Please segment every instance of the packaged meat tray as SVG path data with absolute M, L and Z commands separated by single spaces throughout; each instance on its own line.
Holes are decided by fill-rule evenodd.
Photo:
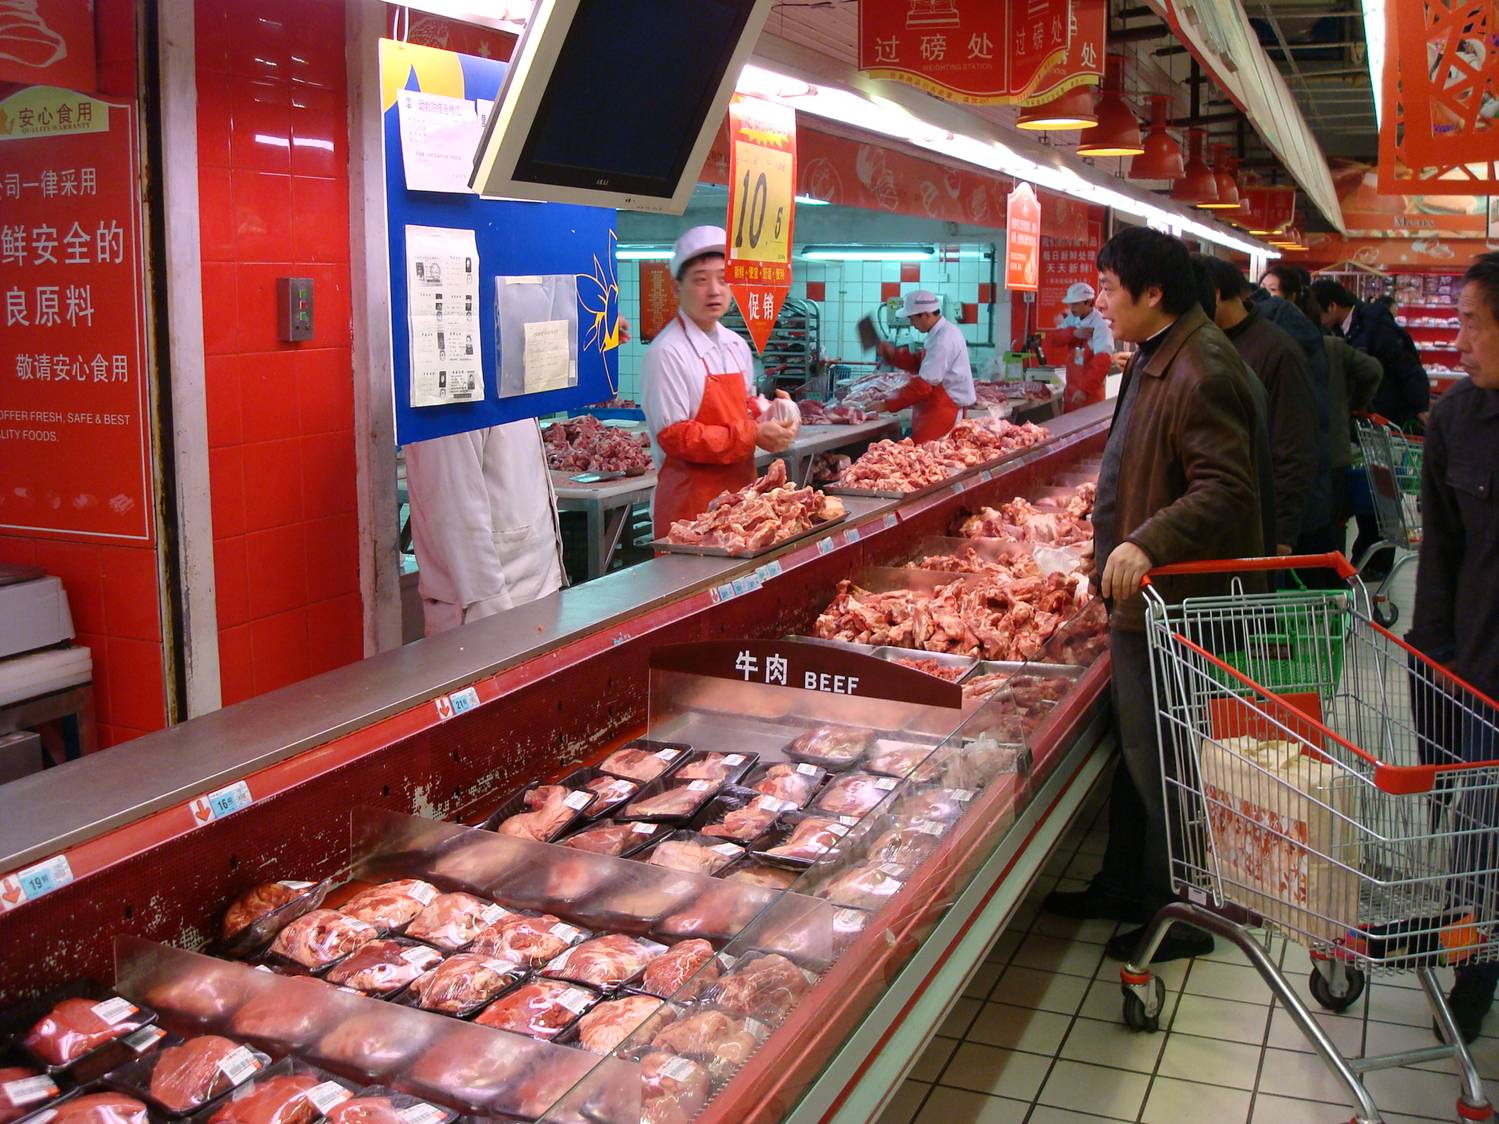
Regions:
M 657 550 L 725 557 L 750 558 L 792 543 L 842 521 L 847 515 L 842 501 L 810 487 L 798 488 L 788 481 L 785 461 L 774 460 L 763 476 L 735 492 L 721 492 L 695 520 L 680 520 L 673 523 L 666 537 L 649 544 Z
M 653 1048 L 647 1048 L 639 1052 L 641 1079 L 641 1124 L 676 1124 L 693 1119 L 705 1105 L 712 1088 L 712 1078 L 707 1068 L 698 1062 Z
M 444 955 L 432 946 L 409 940 L 389 938 L 371 941 L 331 968 L 324 979 L 336 986 L 347 987 L 377 998 L 392 997 L 442 960 Z
M 0 1065 L 0 1124 L 9 1124 L 39 1110 L 60 1096 L 61 1091 L 56 1080 L 35 1068 Z
M 721 783 L 705 780 L 678 781 L 674 774 L 671 779 L 652 783 L 643 787 L 636 797 L 614 815 L 620 821 L 668 822 L 682 824 L 693 818 L 723 787 Z
M 783 813 L 799 810 L 796 803 L 746 789 L 730 788 L 721 793 L 705 810 L 701 818 L 703 835 L 749 846 L 775 828 L 778 817 Z
M 543 977 L 570 981 L 605 991 L 613 990 L 631 982 L 644 971 L 650 962 L 667 951 L 666 945 L 617 933 L 595 937 L 562 953 L 542 970 Z
M 236 1010 L 229 1024 L 233 1034 L 278 1053 L 298 1049 L 320 1032 L 328 1006 L 326 990 L 333 986 L 319 977 L 302 975 L 288 977 L 285 986 L 256 994 Z
M 195 1124 L 312 1124 L 353 1097 L 358 1087 L 296 1059 L 288 1058 L 275 1063 L 251 1080 L 237 1088 L 214 1108 L 200 1114 Z
M 121 1064 L 136 1056 L 125 1040 L 158 1020 L 155 1011 L 124 998 L 94 981 L 81 980 L 8 1010 L 0 1027 L 0 1043 L 14 1035 L 22 1048 L 50 1076 L 69 1069 L 75 1084 L 86 1083 L 114 1066 Z
M 353 1097 L 334 1106 L 325 1114 L 328 1124 L 454 1124 L 460 1114 L 455 1110 L 440 1106 L 413 1096 L 380 1086 L 369 1086 L 361 1090 Z
M 606 888 L 586 902 L 585 913 L 596 927 L 645 933 L 662 918 L 682 907 L 700 893 L 700 880 L 683 875 L 671 878 L 659 874 L 654 878 Z
M 406 934 L 410 938 L 423 941 L 449 952 L 460 950 L 469 944 L 482 929 L 504 916 L 507 911 L 501 906 L 464 892 L 452 892 L 438 895 L 407 927 Z
M 948 824 L 956 822 L 966 811 L 974 793 L 970 790 L 963 788 L 930 787 L 917 789 L 903 794 L 888 810 L 897 823 L 904 825 L 930 821 Z
M 762 862 L 800 870 L 826 857 L 837 849 L 850 829 L 850 825 L 831 815 L 802 814 L 784 817 L 778 825 L 776 834 L 761 842 L 754 851 L 754 856 Z
M 732 1013 L 753 1018 L 769 1025 L 776 1025 L 786 1017 L 816 980 L 815 976 L 778 953 L 757 953 L 744 956 L 705 993 L 704 1001 L 718 1006 Z
M 67 1096 L 48 1108 L 45 1114 L 34 1117 L 32 1124 L 143 1124 L 150 1124 L 151 1116 L 147 1105 L 140 1100 L 118 1092 L 100 1091 Z
M 531 785 L 506 800 L 482 826 L 503 835 L 543 842 L 553 841 L 582 821 L 596 799 L 592 792 L 570 788 L 561 784 Z
M 689 753 L 673 774 L 673 781 L 706 781 L 722 785 L 736 785 L 758 762 L 758 754 L 739 752 L 723 753 L 705 750 L 695 750 Z
M 333 964 L 378 936 L 380 931 L 371 925 L 333 910 L 319 908 L 306 914 L 282 928 L 271 945 L 270 954 L 311 971 L 319 971 Z
M 133 1097 L 144 1100 L 157 1111 L 171 1118 L 185 1117 L 205 1108 L 267 1068 L 270 1062 L 269 1056 L 250 1047 L 218 1035 L 203 1035 L 182 1040 L 173 1037 L 156 1052 L 111 1072 L 105 1079 L 110 1086 Z
M 684 756 L 692 747 L 686 744 L 653 741 L 648 739 L 637 739 L 612 753 L 596 766 L 603 772 L 641 783 L 648 783 L 662 778 L 679 764 Z
M 669 824 L 646 821 L 628 821 L 624 822 L 600 821 L 584 827 L 561 840 L 561 845 L 591 853 L 624 858 L 631 857 L 671 830 Z
M 920 821 L 906 826 L 891 826 L 883 830 L 870 833 L 869 840 L 863 851 L 865 859 L 876 863 L 915 867 L 924 861 L 936 847 L 950 826 L 937 821 Z
M 652 935 L 668 941 L 696 938 L 725 942 L 739 935 L 761 910 L 771 895 L 764 892 L 746 893 L 739 887 L 724 881 L 694 895 L 689 901 L 654 924 L 651 930 Z
M 742 784 L 753 791 L 802 807 L 808 804 L 819 787 L 829 774 L 824 768 L 807 762 L 779 762 L 758 767 L 745 777 Z
M 233 959 L 248 959 L 264 949 L 284 926 L 322 905 L 331 885 L 330 879 L 317 882 L 288 880 L 262 883 L 247 890 L 234 900 L 226 911 L 221 926 L 219 944 L 212 950 L 214 954 Z
M 745 852 L 744 847 L 690 831 L 678 831 L 656 844 L 639 857 L 653 865 L 683 872 L 710 876 L 742 857 Z
M 873 911 L 880 909 L 902 889 L 911 872 L 909 867 L 888 863 L 861 862 L 839 869 L 820 881 L 819 886 L 810 892 L 837 905 Z
M 677 942 L 649 964 L 637 985 L 638 989 L 654 996 L 689 1001 L 693 1000 L 718 979 L 720 972 L 713 945 L 705 939 L 689 939 Z
M 739 1016 L 714 1007 L 693 1008 L 660 1030 L 652 1039 L 652 1046 L 668 1053 L 705 1064 L 715 1081 L 727 1078 L 757 1050 L 767 1035 L 767 1028 L 756 1020 Z
M 527 970 L 515 963 L 475 953 L 458 953 L 449 957 L 414 981 L 401 1000 L 421 1009 L 462 1018 L 475 1012 L 525 977 Z
M 315 1060 L 347 1072 L 361 1073 L 380 1079 L 387 1079 L 406 1072 L 418 1055 L 438 1033 L 442 1019 L 426 1019 L 422 1027 L 414 1027 L 409 1020 L 394 1020 L 387 1010 L 378 1009 L 359 1013 L 341 1020 L 305 1052 Z
M 474 1019 L 477 1024 L 510 1031 L 541 1040 L 552 1040 L 601 998 L 598 992 L 571 982 L 557 979 L 535 978 L 492 1003 Z
M 799 876 L 800 868 L 778 868 L 758 861 L 753 855 L 716 876 L 729 883 L 750 886 L 757 886 L 779 891 L 791 888 Z
M 365 922 L 386 934 L 400 931 L 437 897 L 439 891 L 435 885 L 419 879 L 402 879 L 370 887 L 356 894 L 337 908 L 339 912 Z
M 896 778 L 862 772 L 848 774 L 834 778 L 813 803 L 813 809 L 836 816 L 848 816 L 859 820 L 877 807 L 902 783 Z
M 539 969 L 573 946 L 591 937 L 589 932 L 564 922 L 555 915 L 511 913 L 488 926 L 478 934 L 470 948 L 473 953 L 518 964 L 526 968 Z
M 636 1035 L 642 1041 L 648 1041 L 651 1035 L 675 1017 L 677 1010 L 654 995 L 628 994 L 599 1002 L 584 1014 L 557 1040 L 559 1045 L 571 1045 L 601 1056 L 608 1055 Z
M 933 758 L 939 751 L 929 744 L 897 741 L 883 738 L 877 740 L 874 747 L 864 762 L 864 767 L 867 772 L 900 779 L 913 778 L 918 782 L 925 783 L 935 779 L 938 774 Z
M 570 789 L 588 792 L 595 798 L 584 813 L 585 820 L 592 821 L 608 815 L 633 796 L 643 782 L 619 777 L 595 767 L 585 767 L 576 770 L 563 778 L 559 783 Z
M 529 1055 L 504 1035 L 447 1035 L 438 1037 L 421 1055 L 397 1083 L 399 1088 L 463 1109 L 484 1120 L 511 1118 L 498 1107 L 513 1102 L 516 1086 L 525 1079 Z
M 841 726 L 820 726 L 803 733 L 784 748 L 785 756 L 793 760 L 819 766 L 833 772 L 845 770 L 858 763 L 875 741 L 873 732 L 865 729 Z

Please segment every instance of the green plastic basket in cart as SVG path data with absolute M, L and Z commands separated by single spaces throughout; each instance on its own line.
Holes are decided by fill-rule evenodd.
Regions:
M 1269 610 L 1256 627 L 1252 628 L 1240 647 L 1226 652 L 1222 660 L 1247 677 L 1276 693 L 1313 692 L 1326 696 L 1336 692 L 1341 682 L 1346 642 L 1351 630 L 1351 595 L 1345 590 L 1310 590 L 1303 587 L 1270 594 Z M 1242 687 L 1242 684 L 1224 682 L 1226 686 Z

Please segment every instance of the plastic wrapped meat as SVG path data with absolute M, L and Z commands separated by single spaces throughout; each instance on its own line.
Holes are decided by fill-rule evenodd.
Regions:
M 866 909 L 878 909 L 904 886 L 904 869 L 899 867 L 869 864 L 860 864 L 849 867 L 828 881 L 818 894 L 840 905 Z
M 534 979 L 496 1001 L 479 1014 L 474 1021 L 485 1026 L 511 1031 L 542 1040 L 550 1040 L 594 1003 L 598 997 L 596 993 L 559 980 L 549 979 Z
M 809 801 L 819 782 L 821 774 L 814 767 L 804 770 L 795 764 L 778 763 L 769 767 L 764 776 L 752 786 L 755 791 L 803 807 Z
M 673 786 L 651 796 L 635 800 L 626 806 L 621 815 L 632 818 L 685 818 L 690 816 L 710 797 L 716 786 L 713 782 L 696 781 Z
M 598 889 L 609 880 L 610 872 L 605 865 L 582 857 L 565 857 L 560 854 L 551 858 L 544 871 L 544 898 L 558 901 L 576 901 Z
M 706 939 L 689 939 L 675 944 L 665 953 L 651 962 L 639 986 L 641 990 L 663 997 L 677 996 L 683 986 L 692 979 L 692 991 L 678 998 L 693 999 L 719 978 L 719 974 L 713 947 Z
M 221 1036 L 205 1035 L 163 1049 L 152 1066 L 149 1088 L 152 1098 L 172 1113 L 187 1113 L 198 1108 L 247 1079 L 264 1066 L 261 1058 L 247 1048 Z
M 382 1008 L 345 1018 L 319 1041 L 314 1052 L 318 1059 L 332 1065 L 378 1077 L 403 1071 L 435 1033 L 434 1020 L 425 1020 L 425 1025 L 413 1027 L 411 1019 L 395 1020 Z
M 580 930 L 564 923 L 556 916 L 545 914 L 534 917 L 510 914 L 482 930 L 471 947 L 472 952 L 533 968 L 542 967 L 566 950 L 581 934 Z
M 270 951 L 314 971 L 336 961 L 376 938 L 378 932 L 373 926 L 333 910 L 317 909 L 290 923 L 278 933 Z
M 10 1066 L 0 1066 L 0 1124 L 6 1124 L 38 1110 L 48 1101 L 56 1098 L 60 1091 L 56 1083 L 51 1078 L 32 1069 Z
M 720 1010 L 709 1008 L 690 1013 L 665 1027 L 654 1036 L 651 1044 L 659 1049 L 706 1063 L 714 1078 L 727 1076 L 752 1055 L 761 1042 L 742 1020 Z
M 351 955 L 332 969 L 326 978 L 329 983 L 354 989 L 375 996 L 390 995 L 409 984 L 443 958 L 442 954 L 429 946 L 386 939 L 373 941 Z
M 801 735 L 793 741 L 786 751 L 789 756 L 823 762 L 838 766 L 847 766 L 860 758 L 873 740 L 869 731 L 837 727 L 820 727 Z
M 588 809 L 589 815 L 597 815 L 608 811 L 632 797 L 638 790 L 640 784 L 614 776 L 602 775 L 584 784 L 584 789 L 596 796 L 594 802 Z
M 674 779 L 684 781 L 699 780 L 721 783 L 727 781 L 731 774 L 744 766 L 744 756 L 737 754 L 724 754 L 708 752 L 682 766 L 674 775 Z
M 443 1110 L 402 1094 L 386 1095 L 366 1094 L 348 1099 L 333 1107 L 325 1114 L 328 1124 L 445 1124 L 454 1114 L 452 1110 Z
M 654 780 L 665 772 L 680 753 L 673 751 L 654 751 L 637 748 L 623 748 L 613 753 L 600 764 L 600 770 L 643 783 Z
M 653 832 L 640 832 L 635 829 L 639 826 L 651 826 L 632 823 L 603 822 L 591 826 L 563 840 L 562 845 L 591 853 L 620 856 L 626 851 L 643 843 Z
M 744 961 L 731 972 L 721 978 L 708 994 L 708 1001 L 736 1013 L 749 1016 L 765 1022 L 777 1023 L 789 1013 L 809 987 L 809 982 L 801 969 L 783 956 L 772 953 Z
M 593 802 L 592 794 L 575 792 L 560 785 L 544 785 L 528 790 L 522 798 L 528 811 L 509 816 L 495 828 L 501 834 L 543 842 L 550 841 L 577 816 L 579 812 Z
M 546 967 L 541 974 L 552 978 L 572 980 L 605 990 L 620 986 L 638 974 L 656 957 L 665 951 L 665 946 L 619 934 L 608 934 L 594 938 L 566 951 Z
M 68 1065 L 93 1050 L 138 1029 L 149 1021 L 140 1008 L 119 996 L 101 999 L 71 998 L 60 1001 L 30 1029 L 24 1040 L 25 1048 L 53 1067 Z
M 906 825 L 924 822 L 936 822 L 950 824 L 959 819 L 967 808 L 969 793 L 965 790 L 945 788 L 931 788 L 912 793 L 902 800 L 896 812 L 900 822 Z
M 412 983 L 411 992 L 420 1008 L 455 1015 L 471 1010 L 488 1001 L 522 977 L 522 968 L 512 963 L 477 954 L 470 953 L 453 955 Z
M 48 1117 L 47 1124 L 148 1124 L 149 1116 L 147 1106 L 139 1100 L 117 1092 L 99 1092 L 69 1099 L 57 1105 L 52 1116 Z
M 348 1099 L 349 1091 L 335 1082 L 323 1082 L 316 1076 L 304 1072 L 271 1076 L 257 1082 L 245 1095 L 231 1099 L 209 1117 L 209 1124 L 310 1124 L 323 1115 L 318 1102 L 322 1098 Z
M 228 940 L 273 911 L 301 897 L 314 883 L 290 881 L 278 881 L 261 884 L 247 891 L 234 901 L 226 912 L 222 924 L 222 938 Z
M 725 886 L 699 895 L 686 907 L 658 923 L 658 929 L 661 934 L 674 938 L 693 938 L 726 939 L 738 934 L 766 901 L 764 893 L 746 894 Z
M 526 1050 L 518 1050 L 513 1040 L 504 1040 L 504 1036 L 465 1035 L 440 1037 L 414 1064 L 406 1078 L 419 1089 L 431 1090 L 435 1100 L 483 1113 L 500 1096 L 522 1079 L 531 1055 Z M 481 1043 L 475 1040 L 481 1036 L 497 1040 Z
M 220 961 L 200 961 L 191 968 L 157 983 L 146 995 L 146 1001 L 158 1011 L 171 1013 L 182 1018 L 206 1022 L 222 1018 L 239 1005 L 242 997 L 242 976 L 237 967 Z
M 711 1083 L 708 1070 L 696 1062 L 664 1052 L 654 1051 L 641 1058 L 641 1124 L 686 1124 L 696 1117 L 706 1103 Z
M 946 826 L 939 823 L 926 822 L 914 825 L 893 827 L 878 836 L 868 849 L 869 857 L 880 862 L 904 865 L 917 865 L 934 849 Z
M 766 856 L 787 860 L 810 863 L 816 861 L 838 846 L 847 831 L 844 825 L 829 817 L 809 816 L 796 824 L 786 841 L 763 852 Z
M 880 744 L 864 766 L 871 772 L 901 778 L 909 776 L 932 752 L 932 747 L 900 743 Z
M 879 777 L 865 773 L 856 773 L 835 779 L 816 801 L 815 807 L 819 810 L 833 814 L 861 818 L 880 804 L 897 784 L 893 777 Z
M 294 1049 L 321 1027 L 328 1011 L 328 984 L 319 978 L 308 976 L 285 977 L 277 987 L 254 996 L 235 1012 L 231 1027 L 234 1033 L 286 1049 Z
M 650 922 L 673 910 L 697 892 L 698 884 L 694 879 L 669 880 L 664 879 L 654 884 L 630 883 L 598 903 L 598 908 L 608 913 L 635 921 Z
M 689 839 L 668 839 L 653 847 L 648 860 L 652 865 L 695 874 L 711 875 L 739 857 L 743 850 L 728 844 L 710 845 Z
M 789 888 L 798 877 L 798 872 L 756 864 L 738 868 L 725 876 L 725 881 L 767 887 L 777 891 Z
M 407 924 L 438 896 L 438 889 L 429 883 L 418 879 L 403 879 L 368 888 L 339 906 L 339 912 L 354 917 L 382 930 L 393 930 Z
M 758 838 L 771 828 L 784 805 L 774 798 L 761 797 L 771 802 L 769 807 L 757 801 L 741 808 L 728 811 L 721 821 L 704 827 L 703 834 L 711 836 L 749 842 Z
M 467 893 L 455 892 L 440 894 L 411 922 L 406 931 L 408 937 L 425 941 L 450 951 L 455 951 L 469 944 L 483 928 L 503 916 L 506 911 L 494 904 Z
M 619 999 L 600 1003 L 581 1017 L 578 1024 L 579 1044 L 593 1054 L 607 1055 L 632 1035 L 649 1019 L 659 1011 L 668 1022 L 671 1017 L 670 1011 L 663 1011 L 663 1002 L 652 996 L 629 996 Z

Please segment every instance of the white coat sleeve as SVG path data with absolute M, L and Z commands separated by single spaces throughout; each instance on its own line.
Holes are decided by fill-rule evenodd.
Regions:
M 465 620 L 487 616 L 511 606 L 509 592 L 495 542 L 490 503 L 484 476 L 483 442 L 487 432 L 482 430 L 406 445 L 405 456 L 413 538 L 419 566 L 419 587 L 423 598 L 458 605 Z
M 701 406 L 701 391 L 688 366 L 687 360 L 679 348 L 664 346 L 651 346 L 642 359 L 641 376 L 642 405 L 651 438 L 673 424 L 692 420 Z
M 950 331 L 945 329 L 929 334 L 918 372 L 919 377 L 931 384 L 945 386 L 950 382 L 950 374 L 959 369 L 959 352 L 961 351 L 962 367 L 967 365 L 966 346 L 959 331 Z
M 1113 339 L 1108 324 L 1102 317 L 1098 316 L 1093 328 L 1090 347 L 1095 354 L 1111 354 L 1113 350 Z

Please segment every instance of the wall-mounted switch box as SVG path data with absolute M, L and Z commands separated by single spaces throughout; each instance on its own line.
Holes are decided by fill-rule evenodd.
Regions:
M 282 341 L 294 342 L 312 339 L 313 333 L 313 279 L 305 277 L 282 277 L 276 279 L 278 336 Z

